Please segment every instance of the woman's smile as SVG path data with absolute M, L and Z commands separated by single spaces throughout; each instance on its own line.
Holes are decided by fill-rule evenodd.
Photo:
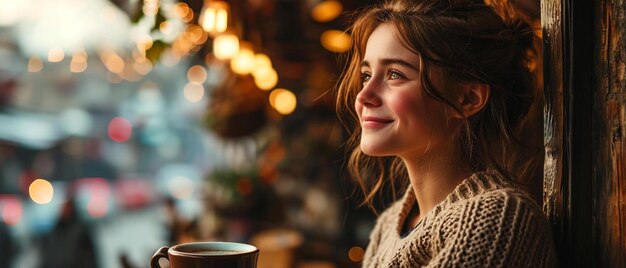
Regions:
M 380 117 L 370 116 L 366 116 L 362 118 L 362 127 L 365 129 L 377 129 L 385 127 L 391 124 L 395 120 Z

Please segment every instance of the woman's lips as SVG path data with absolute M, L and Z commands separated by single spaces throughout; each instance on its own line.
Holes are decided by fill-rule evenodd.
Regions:
M 374 129 L 381 128 L 386 126 L 395 120 L 377 117 L 368 116 L 362 118 L 362 126 L 363 128 Z

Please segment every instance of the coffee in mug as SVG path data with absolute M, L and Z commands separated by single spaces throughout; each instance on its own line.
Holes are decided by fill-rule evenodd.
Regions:
M 241 243 L 227 242 L 197 242 L 193 243 L 180 244 L 170 247 L 162 247 L 151 257 L 150 268 L 160 268 L 159 260 L 164 259 L 168 259 L 171 268 L 179 268 L 204 267 L 208 268 L 217 267 L 250 268 L 256 268 L 259 251 L 255 246 Z

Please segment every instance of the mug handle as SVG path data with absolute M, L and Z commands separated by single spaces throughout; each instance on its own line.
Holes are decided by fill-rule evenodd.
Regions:
M 150 268 L 160 268 L 159 261 L 162 258 L 164 258 L 168 260 L 169 262 L 169 258 L 167 252 L 169 249 L 169 247 L 165 246 L 163 246 L 157 251 L 155 253 L 151 258 L 150 264 Z

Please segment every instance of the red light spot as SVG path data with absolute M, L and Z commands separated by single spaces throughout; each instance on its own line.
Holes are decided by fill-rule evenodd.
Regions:
M 6 224 L 11 225 L 15 225 L 20 222 L 21 218 L 22 218 L 23 210 L 21 204 L 18 200 L 10 198 L 5 200 L 4 205 L 2 211 L 1 218 Z
M 105 198 L 97 197 L 92 197 L 87 206 L 88 214 L 94 218 L 98 218 L 102 217 L 106 215 L 108 210 L 108 206 L 107 202 Z
M 120 117 L 114 117 L 110 122 L 108 126 L 108 134 L 111 139 L 117 142 L 124 142 L 128 140 L 131 136 L 132 132 L 132 125 L 129 121 L 124 118 Z

